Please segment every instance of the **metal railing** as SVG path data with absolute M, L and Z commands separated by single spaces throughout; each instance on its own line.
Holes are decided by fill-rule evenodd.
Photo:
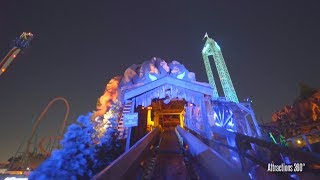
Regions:
M 200 166 L 201 171 L 206 174 L 206 178 L 213 179 L 237 179 L 241 180 L 244 179 L 248 179 L 247 175 L 243 174 L 240 169 L 235 166 L 231 163 L 225 160 L 225 158 L 204 143 L 197 137 L 185 130 L 178 126 L 176 128 L 180 143 L 187 146 L 187 151 L 191 154 L 193 158 Z
M 122 179 L 126 178 L 128 176 L 128 172 L 132 171 L 133 166 L 137 165 L 142 157 L 144 152 L 150 148 L 150 147 L 155 141 L 160 132 L 158 128 L 155 128 L 136 143 L 126 152 L 124 153 L 115 160 L 108 166 L 99 173 L 92 178 L 92 180 L 102 180 L 106 179 L 111 180 L 116 179 L 114 180 Z
M 248 162 L 258 165 L 266 169 L 268 168 L 268 163 L 271 163 L 274 159 L 270 158 L 285 155 L 290 158 L 292 164 L 296 162 L 305 163 L 306 165 L 304 172 L 310 172 L 314 173 L 320 172 L 320 170 L 314 169 L 315 165 L 320 164 L 320 154 L 305 152 L 298 149 L 282 146 L 260 139 L 248 136 L 235 132 L 231 132 L 221 128 L 216 127 L 211 130 L 216 134 L 231 138 L 236 142 L 234 147 L 216 140 L 210 139 L 210 140 L 192 130 L 187 130 L 213 149 L 217 149 L 217 147 L 222 147 L 232 151 L 238 154 L 240 161 L 242 170 L 248 174 L 249 167 Z M 295 173 L 276 173 L 277 176 L 289 176 Z M 266 150 L 271 154 L 269 158 L 266 153 Z M 252 149 L 251 153 L 248 152 Z

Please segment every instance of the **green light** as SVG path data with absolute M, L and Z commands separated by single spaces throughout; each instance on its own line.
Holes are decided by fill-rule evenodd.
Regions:
M 286 141 L 284 136 L 280 135 L 280 144 L 284 146 L 288 146 L 288 145 L 287 141 Z
M 235 90 L 229 73 L 226 65 L 220 48 L 218 44 L 211 38 L 206 34 L 205 36 L 206 40 L 204 47 L 202 51 L 202 54 L 208 79 L 212 87 L 214 92 L 212 97 L 213 99 L 217 99 L 219 97 L 215 83 L 209 59 L 208 57 L 211 56 L 213 57 L 218 73 L 219 78 L 221 83 L 224 95 L 228 101 L 230 101 L 238 103 L 239 101 Z
M 271 132 L 269 134 L 271 139 L 272 139 L 275 144 L 278 144 L 275 139 Z
M 218 46 L 217 42 L 215 42 L 215 45 L 218 49 L 219 50 L 221 51 L 221 49 L 219 45 Z

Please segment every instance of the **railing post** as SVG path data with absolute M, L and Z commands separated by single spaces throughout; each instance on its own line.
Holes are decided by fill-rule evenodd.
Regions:
M 211 140 L 212 138 L 212 133 L 210 129 L 210 125 L 208 121 L 208 117 L 205 104 L 205 98 L 203 97 L 201 97 L 200 101 L 200 105 L 202 120 L 204 127 L 206 137 Z
M 142 138 L 129 149 L 129 151 L 125 152 L 116 159 L 108 166 L 100 172 L 95 175 L 92 179 L 93 180 L 102 180 L 106 179 L 110 180 L 127 179 L 137 179 L 130 174 L 135 173 L 134 169 L 141 160 L 145 151 L 150 149 L 150 147 L 154 142 L 156 138 L 159 134 L 159 128 L 158 130 L 157 128 L 150 132 Z
M 310 152 L 312 152 L 312 149 L 308 140 L 305 134 L 303 135 L 302 136 L 302 137 L 306 143 L 306 145 Z
M 129 127 L 128 129 L 128 133 L 126 141 L 126 147 L 125 151 L 127 152 L 130 148 L 131 133 L 131 131 L 132 127 Z M 135 100 L 134 98 L 132 101 L 130 112 L 133 113 L 134 112 Z
M 247 165 L 246 160 L 243 155 L 246 151 L 247 149 L 248 148 L 244 146 L 246 145 L 244 144 L 249 143 L 244 140 L 245 139 L 240 139 L 241 137 L 240 138 L 237 134 L 235 138 L 235 143 L 238 150 L 238 156 L 241 164 L 241 168 L 244 173 L 247 173 Z

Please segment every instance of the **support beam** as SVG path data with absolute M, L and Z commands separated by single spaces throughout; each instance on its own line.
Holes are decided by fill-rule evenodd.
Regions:
M 204 101 L 204 97 L 201 97 L 200 102 L 200 109 L 202 117 L 202 122 L 204 127 L 205 133 L 208 139 L 212 139 L 212 134 L 210 129 L 210 125 L 208 119 L 207 111 L 206 110 L 206 106 Z

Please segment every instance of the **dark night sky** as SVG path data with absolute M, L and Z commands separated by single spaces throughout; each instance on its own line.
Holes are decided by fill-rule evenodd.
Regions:
M 269 120 L 273 112 L 286 104 L 290 104 L 298 94 L 298 82 L 302 81 L 316 88 L 320 87 L 319 55 L 320 29 L 320 15 L 319 6 L 316 1 L 270 0 L 263 3 L 255 1 L 205 1 L 194 3 L 183 1 L 116 1 L 100 1 L 80 0 L 54 1 L 32 0 L 27 1 L 9 0 L 2 0 L 0 8 L 0 57 L 4 57 L 10 49 L 9 43 L 23 31 L 32 31 L 35 37 L 30 48 L 15 61 L 0 79 L 0 161 L 3 161 L 15 153 L 23 138 L 30 135 L 32 121 L 53 97 L 62 96 L 68 99 L 71 105 L 70 122 L 74 122 L 77 116 L 94 110 L 97 99 L 103 92 L 107 81 L 114 76 L 121 75 L 128 66 L 148 60 L 155 56 L 170 61 L 175 59 L 181 62 L 191 71 L 195 72 L 198 81 L 207 81 L 201 51 L 204 43 L 202 39 L 206 31 L 217 41 L 221 48 L 239 99 L 252 97 L 256 114 L 259 119 Z M 45 131 L 49 134 L 55 132 L 64 116 L 64 105 L 60 102 L 52 107 L 43 120 L 40 129 L 40 134 Z

